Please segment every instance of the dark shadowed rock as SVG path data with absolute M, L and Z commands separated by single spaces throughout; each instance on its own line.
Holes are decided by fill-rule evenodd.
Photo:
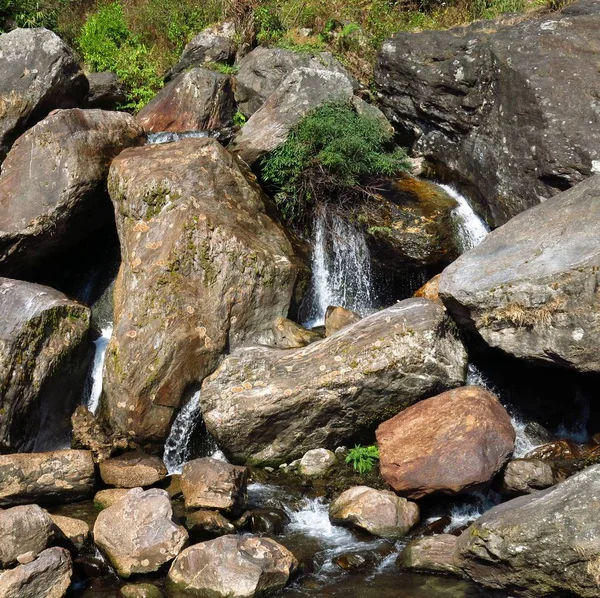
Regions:
M 233 140 L 230 149 L 250 165 L 262 156 L 285 142 L 290 131 L 309 113 L 324 104 L 333 102 L 350 103 L 353 93 L 352 84 L 346 76 L 338 72 L 322 69 L 301 67 L 291 72 L 257 112 L 253 114 Z
M 600 466 L 596 465 L 549 489 L 508 501 L 488 511 L 465 531 L 458 539 L 455 555 L 458 565 L 476 582 L 495 588 L 507 588 L 524 596 L 569 595 L 590 598 L 597 596 L 600 579 L 597 566 L 600 561 L 600 521 L 599 514 L 600 478 Z
M 441 172 L 460 179 L 469 186 L 496 226 L 502 224 L 518 213 L 557 193 L 578 183 L 599 169 L 600 123 L 598 118 L 596 46 L 600 43 L 600 13 L 597 2 L 581 2 L 551 15 L 524 21 L 520 16 L 495 22 L 480 22 L 446 31 L 399 33 L 384 43 L 376 70 L 376 80 L 384 112 L 397 127 L 416 139 L 414 151 L 427 157 Z
M 0 164 L 5 157 L 15 139 L 27 129 L 46 116 L 52 109 L 76 107 L 82 102 L 88 91 L 88 83 L 72 52 L 57 35 L 47 29 L 16 29 L 0 36 L 0 61 L 2 65 L 2 76 L 0 80 Z
M 57 253 L 69 250 L 111 220 L 111 207 L 106 192 L 106 180 L 111 160 L 126 147 L 143 143 L 145 139 L 142 129 L 129 114 L 105 111 L 73 109 L 55 111 L 17 140 L 3 164 L 0 179 L 0 273 L 5 276 L 19 277 L 52 264 Z
M 212 70 L 200 68 L 194 68 L 178 76 L 159 92 L 137 115 L 137 119 L 147 132 L 183 132 L 195 130 L 214 130 L 231 126 L 234 108 L 232 77 Z
M 236 100 L 239 110 L 248 118 L 261 107 L 267 99 L 294 70 L 301 67 L 316 69 L 327 70 L 343 75 L 350 83 L 354 85 L 352 77 L 342 65 L 328 52 L 313 54 L 297 52 L 280 48 L 274 48 L 258 47 L 244 57 L 238 64 L 237 82 L 235 92 Z
M 227 512 L 238 513 L 245 508 L 247 500 L 247 482 L 249 471 L 246 467 L 235 466 L 223 461 L 212 458 L 201 458 L 187 462 L 183 468 L 180 481 L 185 501 L 186 508 L 215 509 Z
M 266 596 L 281 590 L 298 564 L 293 554 L 272 539 L 247 536 L 225 536 L 220 538 L 192 546 L 181 553 L 171 566 L 168 576 L 169 580 L 178 588 L 199 594 L 219 598 L 250 598 L 254 596 Z
M 72 560 L 68 551 L 62 548 L 54 547 L 44 551 L 32 562 L 18 566 L 13 569 L 0 573 L 0 595 L 4 598 L 63 598 L 70 585 L 72 573 Z
M 395 491 L 414 499 L 434 493 L 458 493 L 488 482 L 495 475 L 510 456 L 514 448 L 515 434 L 509 415 L 494 395 L 478 386 L 469 386 L 452 390 L 420 402 L 380 425 L 376 433 L 380 454 L 380 470 L 382 475 Z
M 106 554 L 119 575 L 125 579 L 133 574 L 157 571 L 160 567 L 177 556 L 188 539 L 188 535 L 185 529 L 173 522 L 173 511 L 168 495 L 164 490 L 154 489 L 143 491 L 140 487 L 129 491 L 125 497 L 100 513 L 95 523 L 93 533 L 95 542 Z
M 393 492 L 375 489 L 364 486 L 357 486 L 345 491 L 333 501 L 329 509 L 330 520 L 335 524 L 363 529 L 374 535 L 393 540 L 401 539 L 419 522 L 420 514 L 418 505 L 403 498 L 396 496 Z
M 34 502 L 39 503 L 55 503 L 76 501 L 89 497 L 93 490 L 95 482 L 95 470 L 91 452 L 82 450 L 62 450 L 48 453 L 24 453 L 5 455 L 0 455 L 0 506 L 4 506 Z
M 245 168 L 214 139 L 188 139 L 180 142 L 126 150 L 114 161 L 110 171 L 109 188 L 114 203 L 122 256 L 122 264 L 115 291 L 115 322 L 113 336 L 107 350 L 104 374 L 104 399 L 110 427 L 140 441 L 162 441 L 168 434 L 175 411 L 191 386 L 213 371 L 223 351 L 248 343 L 268 343 L 273 341 L 273 321 L 287 315 L 300 265 L 284 230 L 266 214 L 266 199 Z
M 122 488 L 130 488 L 151 486 L 163 480 L 167 475 L 167 470 L 162 460 L 156 456 L 146 454 L 140 451 L 133 451 L 101 462 L 99 466 L 100 476 L 105 484 Z
M 218 511 L 206 510 L 199 510 L 186 515 L 185 526 L 193 537 L 204 537 L 203 539 L 236 533 L 236 528 L 222 515 Z
M 533 492 L 553 486 L 558 481 L 550 465 L 541 460 L 527 459 L 518 459 L 509 462 L 504 470 L 502 482 L 502 492 L 511 495 L 529 494 Z
M 455 565 L 453 560 L 457 537 L 449 534 L 440 534 L 416 539 L 412 541 L 404 548 L 399 557 L 397 562 L 401 567 L 418 571 L 461 575 L 462 573 L 459 568 Z
M 127 102 L 127 96 L 125 87 L 119 80 L 116 74 L 109 72 L 100 72 L 98 73 L 89 73 L 87 76 L 89 83 L 89 91 L 85 103 L 86 108 L 93 109 L 114 110 Z
M 200 399 L 207 428 L 223 449 L 235 460 L 277 464 L 298 458 L 315 446 L 333 449 L 356 435 L 397 413 L 409 405 L 430 395 L 461 384 L 465 376 L 466 354 L 441 307 L 423 299 L 409 299 L 370 316 L 328 338 L 300 349 L 281 350 L 257 347 L 239 350 L 226 358 L 217 371 L 204 382 Z
M 600 245 L 596 242 L 600 228 L 600 176 L 595 176 L 573 188 L 519 215 L 492 233 L 477 247 L 463 255 L 443 272 L 440 282 L 440 295 L 453 316 L 464 326 L 479 333 L 487 343 L 519 358 L 554 364 L 586 372 L 600 372 Z
M 90 310 L 84 306 L 69 300 L 61 293 L 45 286 L 0 277 L 0 419 L 0 452 L 44 448 L 44 442 L 68 436 L 68 416 L 80 399 L 91 356 L 88 340 Z

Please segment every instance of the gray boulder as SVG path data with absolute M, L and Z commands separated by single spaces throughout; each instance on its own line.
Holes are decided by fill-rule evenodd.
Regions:
M 553 486 L 558 480 L 551 466 L 543 461 L 532 459 L 516 459 L 508 463 L 503 473 L 502 486 L 502 492 L 509 495 L 514 495 L 529 494 Z
M 317 476 L 324 476 L 328 474 L 337 462 L 337 459 L 334 453 L 327 449 L 319 448 L 307 451 L 302 457 L 298 465 L 298 471 L 301 475 L 309 477 Z
M 303 67 L 307 68 L 332 71 L 341 74 L 354 86 L 355 84 L 351 76 L 343 66 L 328 52 L 321 52 L 317 54 L 301 53 L 279 48 L 258 47 L 248 54 L 237 63 L 238 71 L 236 78 L 235 98 L 239 109 L 247 118 L 259 110 L 266 100 L 295 69 Z
M 396 127 L 414 138 L 414 151 L 425 156 L 443 175 L 462 181 L 494 225 L 500 225 L 520 212 L 580 182 L 600 169 L 600 125 L 597 92 L 598 72 L 595 48 L 600 42 L 600 11 L 596 1 L 582 1 L 566 8 L 560 13 L 524 20 L 520 17 L 478 23 L 445 31 L 410 33 L 401 32 L 385 42 L 379 56 L 375 77 L 383 110 Z
M 573 188 L 519 215 L 489 235 L 482 244 L 460 257 L 443 272 L 439 285 L 440 296 L 456 320 L 466 328 L 476 331 L 490 345 L 519 358 L 571 368 L 583 372 L 600 372 L 600 289 L 598 271 L 600 267 L 600 246 L 596 241 L 600 224 L 600 176 L 594 176 Z
M 111 72 L 100 72 L 96 73 L 88 73 L 89 91 L 85 103 L 85 108 L 92 109 L 116 110 L 119 106 L 127 102 L 127 94 L 124 86 L 119 80 L 116 74 Z
M 231 149 L 250 165 L 262 156 L 285 142 L 291 129 L 295 126 L 309 113 L 324 104 L 334 102 L 349 103 L 353 95 L 352 85 L 348 77 L 336 71 L 302 67 L 296 69 L 286 77 L 259 110 L 252 115 L 232 141 Z
M 55 532 L 58 540 L 67 541 L 67 547 L 76 551 L 82 550 L 88 543 L 90 536 L 90 526 L 84 521 L 80 519 L 58 515 L 50 515 L 55 528 Z
M 151 486 L 163 480 L 167 475 L 167 470 L 162 460 L 158 457 L 154 455 L 149 455 L 139 451 L 133 451 L 102 461 L 99 465 L 100 475 L 104 483 L 108 485 L 120 488 L 130 488 Z
M 423 299 L 409 299 L 365 318 L 330 337 L 299 349 L 280 350 L 261 347 L 241 349 L 226 358 L 216 372 L 204 381 L 200 397 L 205 423 L 220 445 L 234 460 L 278 464 L 298 458 L 315 446 L 334 448 L 413 403 L 442 390 L 460 385 L 465 380 L 466 352 L 440 306 Z
M 125 148 L 145 142 L 144 132 L 130 114 L 93 110 L 72 109 L 56 111 L 28 131 L 17 140 L 3 164 L 0 179 L 0 274 L 16 278 L 28 275 L 30 271 L 47 267 L 56 255 L 71 249 L 111 219 L 111 205 L 106 193 L 106 180 L 111 160 Z
M 600 492 L 600 465 L 595 465 L 549 489 L 508 501 L 490 510 L 464 531 L 458 539 L 455 555 L 456 562 L 474 581 L 493 588 L 506 588 L 525 596 L 537 596 L 556 595 L 560 593 L 587 598 L 598 597 L 600 550 L 600 523 L 598 499 Z
M 0 573 L 0 595 L 4 598 L 63 598 L 70 586 L 72 573 L 72 560 L 68 551 L 62 548 L 54 547 L 44 551 L 33 561 Z
M 77 107 L 84 99 L 88 91 L 88 83 L 72 52 L 57 35 L 47 29 L 16 29 L 8 33 L 0 35 L 0 61 L 2 65 L 2 76 L 0 80 L 0 164 L 5 157 L 15 139 L 27 129 L 46 116 L 52 109 Z
M 88 340 L 90 309 L 70 300 L 63 294 L 45 286 L 0 277 L 0 389 L 0 452 L 43 449 L 49 444 L 68 437 L 70 414 L 80 400 L 91 356 Z
M 402 551 L 397 561 L 400 566 L 407 569 L 418 571 L 458 575 L 462 575 L 461 571 L 454 563 L 454 551 L 456 547 L 457 537 L 449 534 L 438 534 L 438 535 L 422 537 L 411 541 L 407 545 Z

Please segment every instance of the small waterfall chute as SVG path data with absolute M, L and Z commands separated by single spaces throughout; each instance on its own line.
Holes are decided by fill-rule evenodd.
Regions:
M 95 351 L 91 377 L 91 387 L 89 396 L 87 402 L 88 409 L 95 414 L 98 408 L 100 399 L 102 392 L 102 383 L 103 369 L 107 347 L 112 336 L 113 328 L 112 323 L 108 323 L 101 331 L 101 335 L 94 341 L 95 347 Z

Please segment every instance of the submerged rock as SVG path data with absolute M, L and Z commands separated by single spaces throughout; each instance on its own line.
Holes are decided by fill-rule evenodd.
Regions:
M 0 275 L 20 278 L 66 258 L 60 254 L 87 240 L 89 235 L 111 221 L 111 205 L 106 193 L 106 179 L 112 159 L 126 147 L 142 144 L 146 140 L 142 129 L 129 114 L 94 110 L 71 109 L 55 111 L 20 137 L 15 143 L 3 164 L 0 176 Z
M 380 425 L 376 432 L 380 455 L 380 471 L 385 480 L 395 491 L 415 500 L 434 493 L 459 493 L 490 481 L 508 459 L 514 449 L 515 433 L 509 414 L 493 394 L 478 386 L 468 386 L 449 391 L 417 403 Z
M 594 49 L 600 41 L 600 15 L 596 2 L 575 2 L 561 12 L 538 18 L 506 17 L 494 22 L 479 22 L 445 31 L 401 32 L 384 43 L 378 61 L 375 78 L 384 112 L 397 128 L 415 137 L 414 150 L 429 159 L 440 172 L 460 179 L 469 186 L 496 225 L 500 225 L 520 212 L 559 192 L 580 182 L 597 170 L 600 141 L 600 127 L 597 115 L 597 58 Z
M 489 345 L 519 358 L 562 366 L 585 372 L 600 372 L 600 245 L 592 240 L 597 239 L 600 225 L 600 176 L 595 176 L 573 188 L 519 215 L 492 233 L 478 246 L 460 257 L 443 272 L 440 282 L 440 296 L 456 320 L 466 328 L 477 331 Z
M 126 150 L 111 165 L 109 188 L 114 203 L 122 256 L 122 264 L 115 291 L 115 317 L 114 332 L 106 353 L 103 404 L 111 428 L 140 442 L 161 442 L 167 437 L 175 412 L 192 386 L 214 370 L 222 352 L 246 343 L 270 343 L 273 338 L 273 321 L 287 314 L 300 264 L 283 229 L 267 215 L 266 198 L 251 178 L 251 174 L 215 140 L 203 138 Z
M 24 453 L 5 455 L 0 455 L 0 507 L 34 502 L 39 503 L 59 503 L 80 500 L 91 496 L 95 483 L 95 470 L 91 452 L 82 450 L 63 450 L 45 453 Z
M 410 542 L 402 551 L 397 562 L 401 567 L 418 571 L 462 575 L 461 571 L 454 563 L 454 551 L 456 547 L 457 537 L 453 535 L 445 534 L 430 536 L 416 539 Z
M 100 475 L 104 483 L 110 486 L 115 486 L 121 488 L 130 488 L 151 486 L 166 478 L 167 474 L 167 470 L 162 460 L 156 456 L 146 454 L 140 451 L 133 451 L 101 462 L 99 466 Z
M 257 112 L 253 114 L 233 140 L 230 149 L 250 165 L 268 152 L 273 150 L 285 142 L 291 130 L 308 114 L 324 104 L 334 102 L 349 103 L 353 95 L 352 85 L 347 76 L 337 72 L 322 69 L 301 67 L 291 72 Z
M 310 477 L 315 476 L 323 476 L 327 474 L 337 462 L 335 454 L 331 451 L 327 449 L 320 448 L 307 451 L 300 460 L 298 467 L 298 471 L 301 475 Z
M 164 490 L 154 489 L 143 491 L 140 487 L 129 491 L 126 496 L 113 505 L 103 510 L 98 516 L 93 531 L 95 543 L 105 552 L 119 576 L 127 578 L 133 574 L 157 571 L 163 565 L 177 556 L 188 539 L 188 533 L 184 528 L 173 522 L 173 511 L 168 495 Z
M 393 492 L 378 490 L 364 486 L 357 486 L 344 492 L 332 502 L 329 511 L 330 519 L 334 524 L 360 528 L 378 536 L 393 540 L 401 539 L 419 522 L 420 514 L 418 505 L 403 498 L 396 496 Z
M 518 592 L 526 596 L 555 595 L 562 592 L 586 598 L 598 596 L 600 549 L 600 524 L 598 498 L 600 494 L 600 465 L 595 465 L 549 489 L 508 501 L 488 511 L 465 531 L 458 539 L 456 553 L 457 563 L 474 581 L 493 588 L 509 588 L 511 592 Z
M 148 132 L 182 132 L 200 130 L 217 130 L 231 125 L 234 109 L 233 82 L 231 77 L 208 69 L 194 68 L 178 76 L 159 92 L 138 114 L 136 118 Z
M 180 482 L 185 502 L 186 508 L 217 509 L 225 512 L 238 513 L 245 508 L 247 500 L 247 482 L 249 471 L 246 467 L 235 466 L 223 461 L 212 458 L 200 458 L 188 462 L 183 466 Z
M 0 35 L 0 57 L 2 57 L 2 75 L 0 85 L 0 164 L 5 157 L 16 138 L 54 109 L 75 107 L 81 103 L 88 91 L 88 82 L 75 57 L 72 52 L 55 33 L 42 28 L 28 29 L 22 28 Z
M 528 459 L 518 459 L 509 462 L 504 470 L 502 482 L 502 492 L 511 495 L 527 494 L 553 486 L 558 481 L 550 465 L 540 460 Z
M 316 446 L 333 448 L 427 396 L 464 383 L 467 354 L 440 306 L 422 299 L 409 299 L 370 316 L 328 338 L 300 349 L 281 350 L 257 347 L 238 350 L 224 360 L 218 370 L 204 382 L 200 398 L 206 426 L 222 448 L 235 460 L 278 464 L 291 461 Z
M 21 450 L 33 450 L 38 446 L 44 448 L 44 441 L 56 442 L 57 437 L 68 436 L 68 416 L 80 400 L 84 382 L 92 355 L 87 344 L 91 311 L 86 307 L 68 299 L 65 295 L 48 287 L 0 277 L 0 389 L 0 453 Z
M 272 539 L 247 536 L 225 536 L 220 538 L 192 546 L 183 551 L 172 564 L 168 576 L 169 580 L 178 588 L 202 595 L 209 595 L 218 598 L 250 598 L 254 596 L 266 596 L 281 590 L 298 564 L 293 554 Z
M 136 584 L 128 584 L 122 587 L 119 591 L 119 598 L 163 598 L 163 595 L 157 586 L 147 583 L 140 583 Z
M 43 551 L 34 561 L 0 573 L 0 595 L 4 598 L 63 598 L 70 586 L 72 573 L 72 561 L 69 552 L 63 548 L 55 547 Z

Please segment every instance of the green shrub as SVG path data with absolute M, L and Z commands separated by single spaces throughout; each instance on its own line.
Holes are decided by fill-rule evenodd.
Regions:
M 234 126 L 240 127 L 244 125 L 246 123 L 247 119 L 245 115 L 238 110 L 234 113 L 233 118 L 233 122 Z
M 372 471 L 375 461 L 379 459 L 379 449 L 376 445 L 366 446 L 356 445 L 355 447 L 349 450 L 345 460 L 346 463 L 351 463 L 353 467 L 359 474 L 363 474 Z
M 227 75 L 235 75 L 239 70 L 237 66 L 230 65 L 223 63 L 212 62 L 204 65 L 204 67 Z
M 254 22 L 257 42 L 261 45 L 271 46 L 277 43 L 284 33 L 284 28 L 281 22 L 277 9 L 273 5 L 266 4 L 257 7 L 254 12 Z
M 261 178 L 273 193 L 285 219 L 292 224 L 300 225 L 310 216 L 312 207 L 319 202 L 337 202 L 350 207 L 370 196 L 369 185 L 375 178 L 395 175 L 407 167 L 405 151 L 392 146 L 390 134 L 377 119 L 357 114 L 350 105 L 330 104 L 317 109 L 292 130 L 285 144 L 271 152 L 260 161 Z

